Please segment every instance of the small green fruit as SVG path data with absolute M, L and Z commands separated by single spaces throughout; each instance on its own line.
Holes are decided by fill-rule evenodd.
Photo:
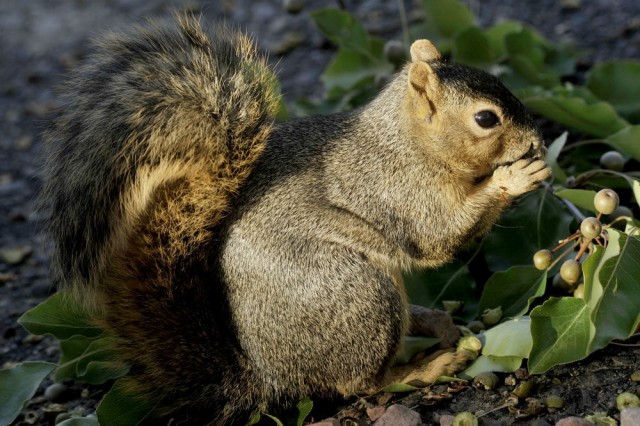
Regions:
M 503 314 L 501 306 L 496 307 L 498 308 L 491 309 L 487 309 L 482 313 L 481 319 L 485 325 L 489 326 L 497 324 L 500 320 L 502 318 Z
M 304 6 L 304 0 L 283 0 L 283 7 L 288 13 L 293 14 L 297 14 L 299 13 L 303 10 Z
M 564 262 L 561 267 L 560 271 L 560 275 L 563 280 L 568 284 L 573 285 L 577 283 L 580 278 L 581 274 L 581 265 L 577 260 L 571 259 Z
M 485 324 L 481 321 L 477 320 L 473 320 L 475 321 L 472 321 L 467 324 L 467 328 L 474 333 L 477 334 L 486 329 Z
M 390 40 L 385 43 L 384 48 L 384 54 L 387 59 L 390 62 L 396 65 L 399 65 L 403 63 L 407 60 L 406 50 L 402 42 L 395 40 Z
M 602 226 L 599 220 L 594 217 L 587 217 L 582 221 L 580 226 L 580 230 L 582 234 L 586 239 L 591 240 L 599 236 L 602 231 Z
M 545 270 L 551 265 L 553 258 L 551 251 L 546 249 L 543 249 L 536 252 L 533 257 L 533 261 L 536 268 L 540 270 Z
M 614 191 L 610 189 L 603 189 L 597 193 L 594 199 L 594 205 L 597 211 L 603 214 L 610 214 L 615 211 L 619 204 L 619 199 L 618 194 Z
M 454 300 L 443 300 L 442 303 L 445 312 L 450 313 L 448 314 L 452 315 L 460 311 L 464 304 L 462 301 Z
M 584 283 L 580 283 L 575 289 L 573 293 L 573 296 L 576 298 L 584 299 Z
M 608 151 L 603 154 L 600 159 L 600 165 L 605 169 L 619 172 L 623 170 L 625 161 L 623 157 L 619 152 L 615 151 Z

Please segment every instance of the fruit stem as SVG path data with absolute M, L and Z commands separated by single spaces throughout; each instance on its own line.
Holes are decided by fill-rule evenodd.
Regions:
M 586 250 L 589 246 L 591 241 L 586 239 L 584 239 L 577 254 L 574 259 L 578 262 Z
M 574 244 L 562 253 L 561 253 L 559 257 L 555 259 L 547 269 L 549 271 L 564 257 L 569 253 L 575 249 L 575 247 L 580 243 L 577 240 Z M 568 238 L 563 245 L 570 241 Z M 559 248 L 558 246 L 556 249 Z
M 566 239 L 559 241 L 559 245 L 555 247 L 555 248 L 551 250 L 552 253 L 558 250 L 563 247 L 571 241 L 574 240 L 580 236 L 580 231 L 576 231 L 575 233 Z

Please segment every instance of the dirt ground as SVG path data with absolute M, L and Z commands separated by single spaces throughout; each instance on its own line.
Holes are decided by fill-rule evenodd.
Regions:
M 16 322 L 17 318 L 52 293 L 48 276 L 49 254 L 39 232 L 43 219 L 34 210 L 35 197 L 41 184 L 42 132 L 56 105 L 54 88 L 88 51 L 90 38 L 103 31 L 139 21 L 142 17 L 165 15 L 173 7 L 201 11 L 206 19 L 225 19 L 254 34 L 263 50 L 272 52 L 271 60 L 277 63 L 285 97 L 289 101 L 299 96 L 316 96 L 322 92 L 318 78 L 334 50 L 310 22 L 306 11 L 338 4 L 331 1 L 307 1 L 305 13 L 295 16 L 285 14 L 279 1 L 222 0 L 218 1 L 103 0 L 4 0 L 0 4 L 0 249 L 9 250 L 10 256 L 0 256 L 0 366 L 9 366 L 16 362 L 28 360 L 58 360 L 59 346 L 53 339 L 30 336 Z M 519 401 L 518 409 L 504 407 L 514 386 L 505 384 L 527 380 L 521 375 L 500 375 L 500 386 L 490 392 L 467 386 L 450 388 L 445 385 L 435 386 L 429 392 L 395 396 L 392 401 L 399 401 L 420 412 L 425 424 L 439 424 L 439 415 L 463 411 L 488 412 L 479 422 L 484 425 L 551 424 L 564 417 L 604 412 L 616 418 L 615 396 L 623 391 L 640 392 L 640 384 L 631 380 L 632 373 L 640 369 L 640 349 L 636 346 L 613 345 L 582 362 L 555 368 L 545 375 L 536 377 L 530 396 L 539 401 L 550 395 L 563 396 L 566 401 L 565 407 L 556 411 L 529 409 L 533 414 L 526 415 L 526 405 L 535 407 L 536 402 Z M 586 52 L 581 64 L 584 70 L 596 61 L 616 58 L 640 58 L 640 3 L 636 0 L 526 0 L 492 1 L 468 0 L 469 5 L 484 24 L 506 18 L 513 18 L 528 22 L 552 40 L 573 42 Z M 104 392 L 104 388 L 68 384 L 63 393 L 53 403 L 46 400 L 41 394 L 50 381 L 45 383 L 16 424 L 53 424 L 56 416 L 67 412 L 90 413 Z M 380 0 L 344 0 L 348 10 L 363 20 L 369 30 L 386 38 L 397 36 L 401 27 L 396 3 Z M 326 402 L 312 415 L 316 421 L 329 416 L 341 417 L 343 424 L 367 424 L 366 405 L 386 402 L 374 398 L 356 402 L 344 409 L 335 402 Z M 414 18 L 418 1 L 406 1 L 407 9 Z

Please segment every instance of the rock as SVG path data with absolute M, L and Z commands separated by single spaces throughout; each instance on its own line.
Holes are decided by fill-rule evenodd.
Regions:
M 632 408 L 623 409 L 620 413 L 620 426 L 635 426 L 640 425 L 640 407 L 636 407 Z
M 392 399 L 394 395 L 391 393 L 384 393 L 377 398 L 377 403 L 380 405 L 385 405 Z
M 583 418 L 572 416 L 574 417 L 569 417 L 562 419 L 557 422 L 555 426 L 593 426 L 593 423 Z
M 17 265 L 23 262 L 32 250 L 30 247 L 18 247 L 14 248 L 10 248 L 0 249 L 0 259 L 4 262 L 9 265 Z
M 387 408 L 385 412 L 374 424 L 374 426 L 418 426 L 422 424 L 420 415 L 416 412 L 402 405 L 395 404 Z
M 304 35 L 297 31 L 289 31 L 283 35 L 280 39 L 269 46 L 269 51 L 276 55 L 283 55 L 289 52 L 304 42 Z
M 441 415 L 439 419 L 439 426 L 450 426 L 453 424 L 454 416 L 452 415 Z
M 337 419 L 333 418 L 329 418 L 322 421 L 307 425 L 308 426 L 340 426 L 340 422 Z
M 366 410 L 367 415 L 371 421 L 375 421 L 379 419 L 384 413 L 386 409 L 384 406 L 376 406 L 372 407 L 368 407 Z
M 16 274 L 12 273 L 6 273 L 2 272 L 4 273 L 0 273 L 0 285 L 10 281 L 15 281 L 18 277 Z
M 27 150 L 32 146 L 33 142 L 33 137 L 29 135 L 22 135 L 15 141 L 14 146 L 17 150 L 19 150 L 23 151 Z

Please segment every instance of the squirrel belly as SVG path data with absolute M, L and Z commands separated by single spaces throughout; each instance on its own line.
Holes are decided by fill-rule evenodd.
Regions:
M 55 246 L 52 261 L 53 281 L 91 313 L 97 323 L 118 340 L 116 354 L 132 368 L 124 379 L 130 392 L 150 401 L 157 418 L 186 420 L 191 424 L 244 424 L 256 410 L 294 402 L 307 394 L 352 394 L 382 385 L 409 324 L 408 309 L 400 272 L 417 267 L 434 267 L 449 261 L 455 252 L 477 234 L 488 231 L 504 207 L 502 198 L 522 195 L 548 177 L 540 136 L 521 103 L 491 75 L 444 61 L 430 41 L 416 41 L 411 50 L 412 60 L 377 97 L 365 107 L 347 113 L 273 123 L 278 100 L 274 75 L 247 36 L 225 29 L 207 30 L 194 17 L 177 17 L 173 22 L 156 22 L 106 37 L 73 75 L 62 94 L 64 106 L 49 135 L 46 183 L 41 201 L 51 212 L 48 228 Z

